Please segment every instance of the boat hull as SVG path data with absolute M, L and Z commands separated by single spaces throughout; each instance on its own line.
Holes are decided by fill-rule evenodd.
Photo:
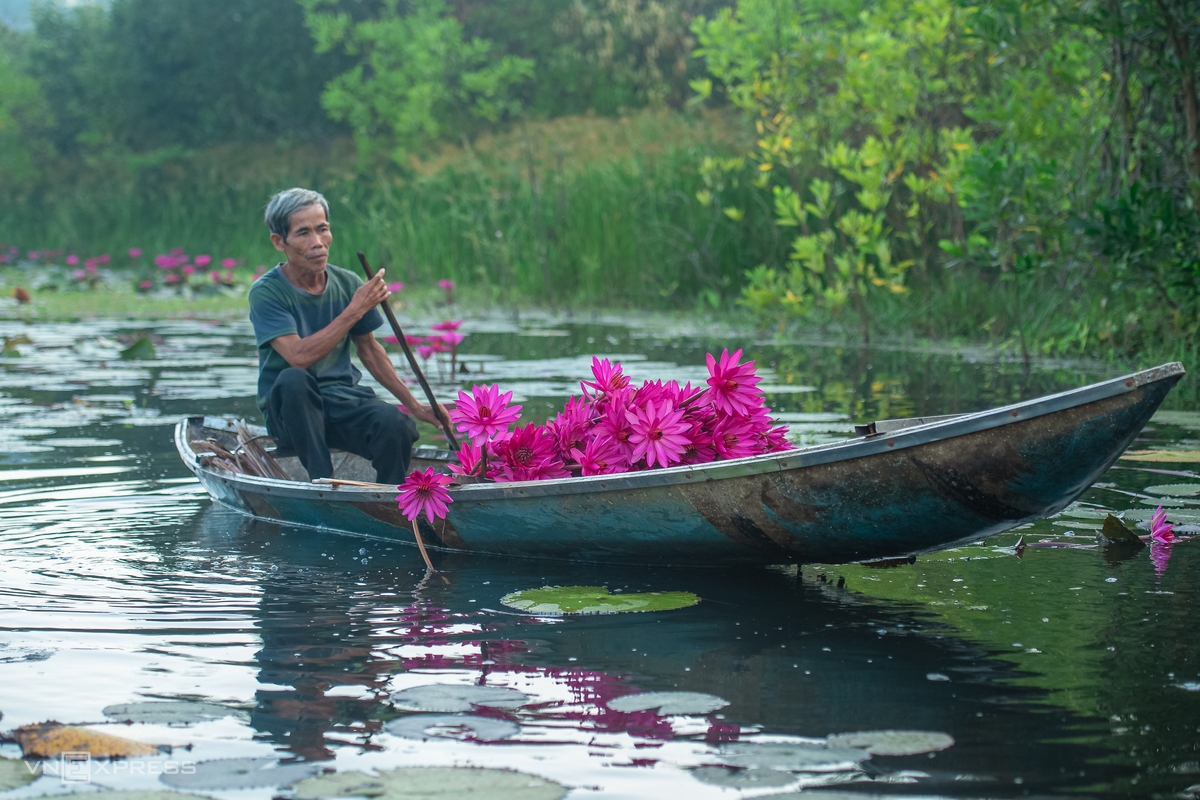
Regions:
M 1183 374 L 1182 365 L 1170 364 L 1126 377 L 1006 407 L 816 447 L 728 462 L 617 475 L 505 484 L 480 484 L 454 488 L 448 518 L 433 525 L 421 520 L 422 535 L 431 547 L 490 555 L 563 559 L 604 563 L 722 565 L 794 562 L 834 563 L 909 556 L 971 541 L 1057 512 L 1077 498 L 1118 459 Z M 181 422 L 175 436 L 183 459 L 217 501 L 256 517 L 412 543 L 413 535 L 394 500 L 395 489 L 321 485 L 258 478 L 203 468 L 188 443 L 205 424 L 195 417 Z

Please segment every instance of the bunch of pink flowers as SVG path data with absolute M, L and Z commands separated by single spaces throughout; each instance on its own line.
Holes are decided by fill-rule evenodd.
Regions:
M 753 361 L 739 363 L 743 351 L 723 351 L 719 360 L 709 353 L 707 387 L 680 386 L 676 381 L 647 381 L 635 389 L 618 364 L 593 357 L 593 381 L 581 381 L 582 395 L 569 398 L 562 412 L 544 425 L 529 424 L 514 430 L 509 427 L 519 419 L 521 406 L 511 404 L 512 392 L 500 393 L 498 386 L 473 386 L 471 392 L 460 392 L 451 419 L 465 438 L 451 471 L 498 481 L 520 481 L 609 474 L 739 458 L 793 449 L 786 437 L 786 426 L 774 426 L 759 389 Z

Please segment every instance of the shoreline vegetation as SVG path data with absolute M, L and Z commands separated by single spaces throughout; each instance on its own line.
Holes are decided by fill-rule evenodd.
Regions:
M 413 297 L 451 280 L 473 308 L 602 309 L 723 319 L 779 338 L 819 335 L 852 344 L 910 342 L 984 348 L 1005 359 L 1088 359 L 1133 367 L 1173 360 L 1196 363 L 1200 326 L 1200 26 L 1183 0 L 1120 0 L 1102 15 L 1051 0 L 966 6 L 943 0 L 917 7 L 907 0 L 610 2 L 449 4 L 441 0 L 373 5 L 337 0 L 229 0 L 228 15 L 163 0 L 115 0 L 109 5 L 37 6 L 30 31 L 0 30 L 0 279 L 31 292 L 38 313 L 235 314 L 229 305 L 275 257 L 260 220 L 264 203 L 281 187 L 308 185 L 329 198 L 335 235 L 331 261 L 349 267 L 360 249 Z M 161 296 L 184 287 L 197 296 L 189 302 Z

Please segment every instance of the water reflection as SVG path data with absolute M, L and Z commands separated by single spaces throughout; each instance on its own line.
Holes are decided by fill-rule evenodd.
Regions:
M 1092 544 L 1101 509 L 1151 512 L 1157 485 L 1200 481 L 1185 464 L 1167 476 L 1156 465 L 1123 464 L 1069 513 L 1023 531 L 1032 546 L 1021 560 L 993 548 L 1016 544 L 1016 535 L 893 569 L 645 571 L 439 556 L 447 582 L 424 579 L 420 557 L 412 547 L 253 522 L 211 504 L 175 459 L 169 427 L 184 412 L 253 415 L 254 356 L 247 326 L 177 322 L 152 326 L 159 345 L 152 361 L 121 362 L 119 337 L 134 330 L 120 323 L 33 326 L 18 358 L 0 359 L 0 699 L 4 729 L 39 721 L 102 722 L 108 705 L 151 699 L 202 700 L 247 710 L 248 714 L 176 728 L 135 725 L 120 733 L 192 745 L 195 758 L 280 754 L 349 769 L 461 764 L 512 767 L 618 796 L 731 796 L 718 783 L 750 774 L 697 768 L 723 763 L 722 743 L 780 738 L 787 744 L 855 730 L 920 729 L 950 733 L 955 746 L 932 754 L 874 757 L 849 770 L 781 772 L 780 790 L 855 779 L 857 790 L 904 789 L 955 796 L 1023 796 L 1026 792 L 1173 793 L 1189 787 L 1200 738 L 1200 659 L 1192 633 L 1200 622 L 1193 584 L 1200 548 L 1177 544 L 1165 571 L 1157 575 L 1147 551 L 1106 561 L 1102 550 L 1032 548 L 1041 539 Z M 750 347 L 764 369 L 770 404 L 805 444 L 848 435 L 854 422 L 873 418 L 970 411 L 1108 377 L 1084 365 L 1052 365 L 1034 371 L 929 352 L 844 350 L 801 343 Z M 634 375 L 696 380 L 706 351 L 729 344 L 729 334 L 586 322 L 490 319 L 468 328 L 462 380 L 500 380 L 520 394 L 531 417 L 548 415 L 586 373 L 591 353 L 622 357 Z M 530 696 L 520 709 L 477 709 L 475 716 L 516 724 L 519 733 L 495 744 L 475 742 L 452 728 L 412 740 L 386 732 L 389 721 L 414 716 L 389 700 L 394 692 L 431 683 L 507 687 Z M 603 584 L 617 592 L 689 590 L 704 598 L 697 607 L 660 614 L 547 619 L 515 613 L 498 602 L 508 592 L 552 584 Z M 730 701 L 717 713 L 665 715 L 609 708 L 616 698 L 647 691 L 700 691 Z M 1192 447 L 1200 417 L 1164 417 L 1138 447 Z M 1199 514 L 1187 496 L 1170 497 L 1172 512 Z

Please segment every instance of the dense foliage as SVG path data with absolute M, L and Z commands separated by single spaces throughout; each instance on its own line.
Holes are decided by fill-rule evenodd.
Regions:
M 217 0 L 204 4 L 148 0 L 113 0 L 109 6 L 36 6 L 31 31 L 0 31 L 0 237 L 44 250 L 152 246 L 131 228 L 168 225 L 147 235 L 166 248 L 202 236 L 251 237 L 231 222 L 251 212 L 273 186 L 298 182 L 322 187 L 383 257 L 402 263 L 406 280 L 445 276 L 493 288 L 493 296 L 551 302 L 731 305 L 735 299 L 764 321 L 830 324 L 869 337 L 896 329 L 934 336 L 985 337 L 1023 351 L 1132 353 L 1155 341 L 1193 340 L 1200 329 L 1200 19 L 1188 0 L 849 0 L 455 0 Z M 612 130 L 599 122 L 560 126 L 561 119 L 627 118 L 639 108 L 659 109 L 650 119 L 689 133 L 598 160 L 578 147 L 580 129 Z M 719 130 L 721 115 L 742 114 L 745 137 Z M 248 152 L 270 168 L 231 169 Z M 486 155 L 489 136 L 516 142 Z

